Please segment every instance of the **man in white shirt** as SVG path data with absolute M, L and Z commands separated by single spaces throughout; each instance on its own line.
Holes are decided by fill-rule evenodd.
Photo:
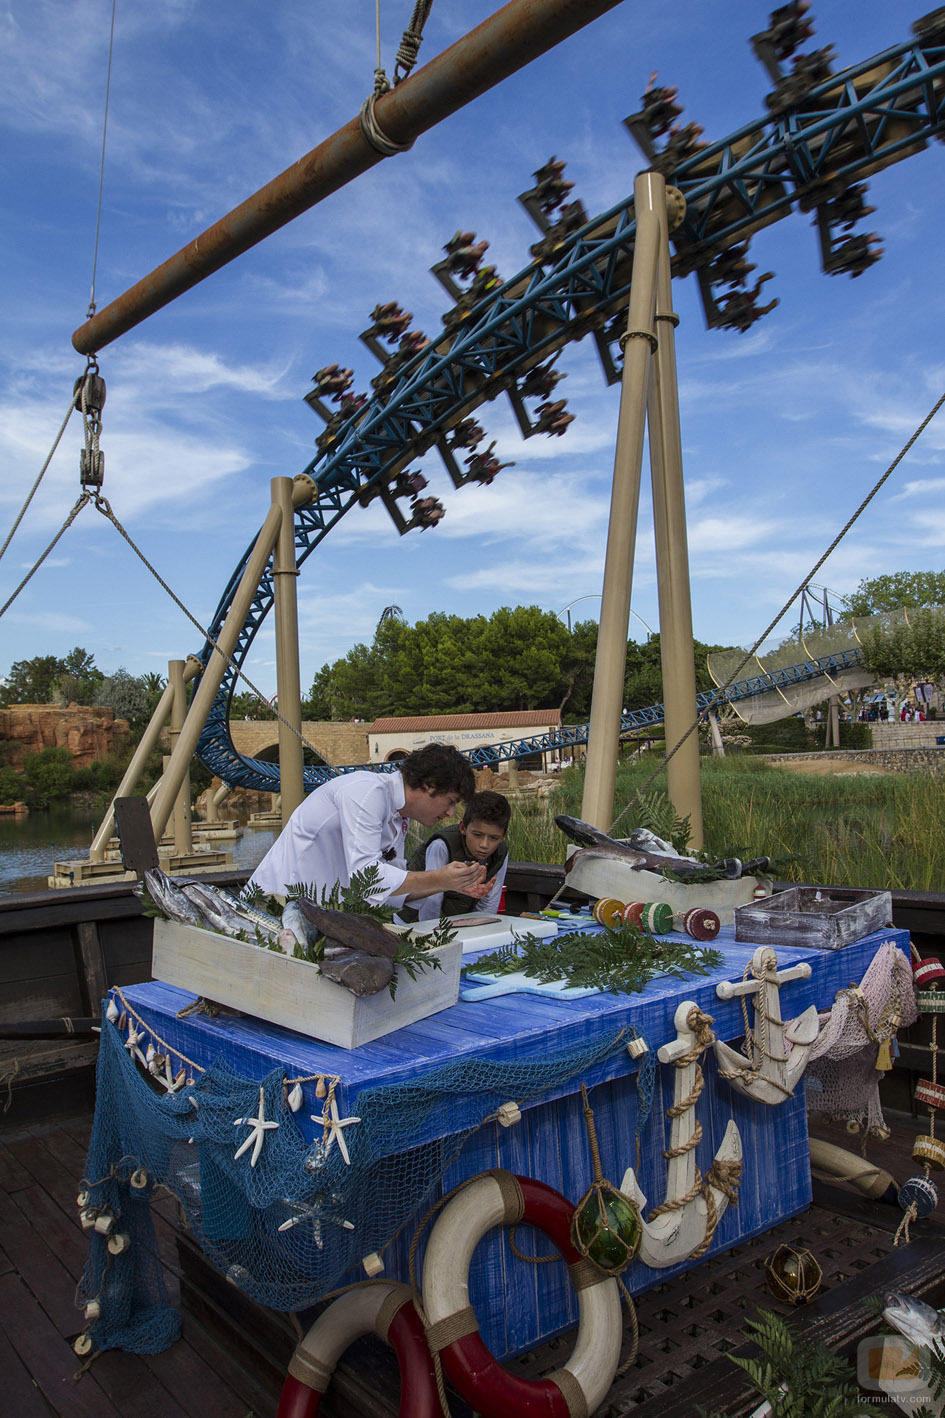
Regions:
M 381 878 L 373 899 L 399 908 L 404 902 L 451 890 L 476 897 L 486 890 L 482 865 L 453 860 L 434 870 L 407 871 L 404 848 L 408 819 L 431 827 L 452 814 L 458 803 L 473 796 L 476 780 L 469 762 L 452 746 L 431 743 L 407 756 L 392 774 L 361 771 L 338 775 L 311 792 L 294 812 L 280 835 L 247 883 L 271 895 L 284 895 L 288 886 L 302 885 L 315 900 L 337 883 L 346 887 L 354 874 L 373 865 Z

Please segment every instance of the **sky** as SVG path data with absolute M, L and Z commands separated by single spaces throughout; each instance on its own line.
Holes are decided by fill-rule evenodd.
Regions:
M 205 626 L 269 506 L 271 477 L 303 472 L 323 424 L 303 401 L 315 370 L 334 361 L 355 371 L 354 390 L 366 389 L 379 366 L 357 337 L 376 302 L 397 300 L 427 334 L 438 332 L 448 298 L 429 272 L 456 229 L 474 230 L 505 278 L 525 267 L 538 233 L 516 199 L 552 154 L 567 161 L 566 175 L 590 215 L 625 198 L 645 163 L 623 126 L 655 70 L 712 142 L 761 116 L 770 83 L 748 40 L 767 25 L 770 5 L 749 0 L 629 0 L 326 200 L 99 353 L 108 392 L 103 418 L 104 495 L 130 537 L 198 623 Z M 100 309 L 355 115 L 372 86 L 376 52 L 374 1 L 117 0 L 99 234 L 95 243 L 112 0 L 0 0 L 0 152 L 4 213 L 0 235 L 0 539 L 5 539 L 48 455 L 85 362 L 70 345 L 94 292 Z M 695 636 L 706 642 L 751 646 L 849 518 L 945 388 L 945 287 L 939 270 L 945 187 L 945 149 L 938 143 L 870 179 L 871 227 L 883 238 L 885 257 L 858 279 L 822 274 L 812 218 L 797 212 L 755 236 L 750 255 L 779 306 L 746 333 L 706 329 L 694 276 L 673 284 Z M 372 634 L 384 607 L 397 604 L 410 624 L 440 610 L 466 617 L 529 604 L 577 620 L 598 616 L 619 394 L 605 383 L 590 339 L 563 351 L 561 394 L 576 419 L 564 437 L 523 440 L 502 398 L 477 413 L 507 470 L 489 487 L 454 489 L 434 453 L 421 466 L 448 512 L 437 528 L 400 537 L 379 503 L 350 512 L 305 563 L 299 581 L 301 682 Z M 200 633 L 107 519 L 86 506 L 0 620 L 0 676 L 17 660 L 84 647 L 103 671 L 158 672 L 201 647 Z M 945 565 L 945 411 L 934 421 L 814 579 L 840 598 L 867 576 Z M 7 600 L 60 528 L 79 494 L 80 426 L 74 418 L 0 564 L 0 603 Z M 814 0 L 815 45 L 833 44 L 839 69 L 906 39 L 923 8 L 872 0 Z M 633 585 L 631 635 L 659 628 L 650 502 L 645 468 Z M 429 60 L 498 8 L 496 0 L 435 0 L 419 59 Z M 258 634 L 245 670 L 267 696 L 276 689 L 272 617 Z M 388 74 L 413 0 L 381 0 L 381 53 Z

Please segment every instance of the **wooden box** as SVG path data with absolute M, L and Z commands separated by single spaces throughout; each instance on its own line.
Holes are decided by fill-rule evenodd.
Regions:
M 669 904 L 674 912 L 684 912 L 694 907 L 710 909 L 718 914 L 722 926 L 733 924 L 735 908 L 752 901 L 757 887 L 765 884 L 763 879 L 750 875 L 733 880 L 720 880 L 689 885 L 670 881 L 658 872 L 632 867 L 628 862 L 594 853 L 593 848 L 577 849 L 570 853 L 565 879 L 569 888 L 593 898 L 613 897 L 625 903 L 639 901 Z
M 214 932 L 158 918 L 154 922 L 152 971 L 155 978 L 238 1011 L 350 1050 L 457 1003 L 463 945 L 457 940 L 434 952 L 442 968 L 423 970 L 413 980 L 402 967 L 397 972 L 396 998 L 386 988 L 373 995 L 359 996 L 321 975 L 316 965 Z
M 891 895 L 889 891 L 870 891 L 847 888 L 822 888 L 805 886 L 788 889 L 763 900 L 737 907 L 734 914 L 735 940 L 764 945 L 781 945 L 805 948 L 838 949 L 890 925 L 892 918 Z

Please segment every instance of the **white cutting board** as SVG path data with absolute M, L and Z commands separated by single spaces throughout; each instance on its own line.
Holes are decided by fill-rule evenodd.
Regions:
M 514 939 L 530 933 L 541 939 L 555 937 L 558 933 L 557 921 L 510 916 L 499 916 L 480 913 L 472 913 L 449 918 L 462 945 L 464 955 L 491 951 L 512 943 Z M 410 928 L 414 934 L 430 934 L 438 928 L 439 920 L 431 920 L 418 923 Z

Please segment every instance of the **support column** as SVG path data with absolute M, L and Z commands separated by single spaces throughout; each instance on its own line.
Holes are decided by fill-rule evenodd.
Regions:
M 282 516 L 280 531 L 276 544 L 273 569 L 276 646 L 279 761 L 283 827 L 304 796 L 303 777 L 303 747 L 301 733 L 301 705 L 297 595 L 297 568 L 295 554 L 292 480 L 286 476 L 271 479 L 272 504 L 280 508 Z
M 833 696 L 829 702 L 828 717 L 827 746 L 840 747 L 839 708 L 839 696 Z
M 636 229 L 627 329 L 624 339 L 624 356 L 598 640 L 582 802 L 582 818 L 605 831 L 612 825 L 634 556 L 651 351 L 655 345 L 654 322 L 660 231 L 657 209 L 665 205 L 665 181 L 659 172 L 640 173 L 633 186 Z
M 193 846 L 190 795 L 189 759 L 183 773 L 173 808 L 172 818 L 175 856 L 190 855 Z M 171 754 L 164 759 L 165 772 L 171 759 L 171 755 L 182 730 L 186 714 L 186 699 L 184 675 L 184 661 L 171 659 L 168 663 L 168 683 L 172 688 L 169 734 Z
M 195 750 L 208 714 L 221 684 L 228 662 L 236 647 L 240 633 L 275 544 L 281 522 L 281 508 L 271 507 L 257 538 L 213 651 L 196 692 L 152 807 L 151 816 L 155 839 L 160 839 L 169 820 L 181 781 Z
M 219 810 L 220 806 L 229 794 L 230 790 L 229 784 L 223 782 L 215 789 L 211 786 L 207 793 L 206 823 L 216 823 L 219 819 Z
M 145 731 L 127 767 L 106 814 L 93 839 L 90 849 L 90 860 L 94 862 L 104 862 L 106 846 L 115 831 L 114 808 L 114 798 L 133 795 L 148 759 L 157 744 L 169 714 L 174 691 L 169 682 L 164 690 Z M 202 668 L 200 661 L 194 656 L 188 656 L 184 672 L 185 681 L 198 676 Z M 157 790 L 155 784 L 148 798 Z
M 678 318 L 673 314 L 667 200 L 657 204 L 660 232 L 657 301 L 655 318 L 658 342 L 648 394 L 648 423 L 653 502 L 665 732 L 667 792 L 677 817 L 690 819 L 689 846 L 698 850 L 704 846 L 698 732 L 693 728 L 697 715 L 690 585 L 674 333 Z M 681 195 L 672 188 L 669 195 L 674 207 L 674 226 L 683 217 L 684 205 Z

